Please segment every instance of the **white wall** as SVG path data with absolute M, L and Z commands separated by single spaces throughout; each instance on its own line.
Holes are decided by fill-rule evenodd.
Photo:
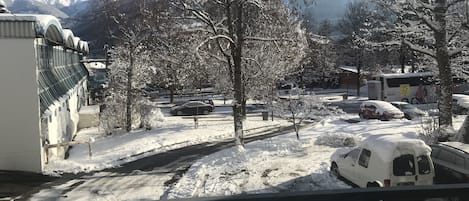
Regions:
M 82 81 L 73 88 L 68 94 L 63 96 L 63 98 L 58 101 L 53 105 L 48 108 L 51 114 L 49 118 L 50 118 L 48 125 L 48 139 L 50 144 L 55 144 L 69 141 L 72 139 L 67 139 L 68 136 L 72 137 L 76 134 L 79 120 L 79 106 L 78 104 L 80 97 L 84 96 L 87 93 L 79 93 L 85 84 L 86 86 L 86 81 Z M 66 150 L 66 148 L 50 148 L 49 151 L 49 160 L 53 160 L 59 158 L 63 158 Z M 68 105 L 68 111 L 67 108 L 67 103 Z
M 34 39 L 0 39 L 0 104 L 0 170 L 16 170 L 38 172 L 42 172 L 42 155 L 39 122 L 39 103 L 36 65 L 35 56 Z

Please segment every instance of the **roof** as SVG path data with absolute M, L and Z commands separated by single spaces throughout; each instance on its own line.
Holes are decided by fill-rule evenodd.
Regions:
M 446 145 L 463 151 L 467 153 L 469 153 L 469 144 L 465 144 L 460 142 L 440 142 L 440 144 Z
M 89 52 L 88 43 L 82 40 L 82 45 L 79 44 L 81 40 L 77 41 L 71 30 L 67 29 L 63 29 L 59 19 L 51 15 L 15 14 L 0 14 L 0 38 L 44 38 L 49 43 L 53 45 L 61 45 L 69 49 L 73 49 L 87 55 Z
M 431 152 L 431 148 L 422 141 L 423 140 L 418 139 L 416 135 L 394 134 L 383 134 L 381 135 L 372 135 L 366 138 L 361 144 L 364 147 L 366 147 L 373 151 L 384 161 L 392 161 L 395 155 L 396 151 L 398 152 L 401 150 L 412 150 L 418 155 L 429 155 Z
M 419 72 L 417 73 L 394 73 L 384 74 L 386 73 L 376 74 L 372 76 L 375 77 L 379 77 L 394 78 L 398 78 L 415 77 L 420 77 L 431 76 L 435 75 L 431 72 Z
M 356 67 L 352 66 L 341 66 L 340 69 L 342 69 L 342 70 L 354 73 L 358 73 L 358 71 Z

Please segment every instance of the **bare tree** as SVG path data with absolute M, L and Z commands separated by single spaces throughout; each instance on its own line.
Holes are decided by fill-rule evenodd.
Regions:
M 303 95 L 299 94 L 291 96 L 285 99 L 280 99 L 275 102 L 274 107 L 275 112 L 280 116 L 287 119 L 291 122 L 293 126 L 298 140 L 300 140 L 300 136 L 299 133 L 301 124 L 306 120 L 315 120 L 323 118 L 326 116 L 335 115 L 343 113 L 344 112 L 335 107 L 326 106 L 317 96 Z

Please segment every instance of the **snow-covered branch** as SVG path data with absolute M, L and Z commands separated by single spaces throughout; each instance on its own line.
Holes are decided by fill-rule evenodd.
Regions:
M 434 58 L 436 58 L 436 53 L 428 49 L 424 49 L 420 47 L 415 45 L 409 41 L 405 40 L 402 42 L 406 45 L 411 49 L 417 52 L 430 56 Z

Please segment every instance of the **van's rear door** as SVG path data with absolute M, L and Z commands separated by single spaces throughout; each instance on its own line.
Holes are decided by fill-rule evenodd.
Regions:
M 404 185 L 429 185 L 433 184 L 434 168 L 431 160 L 428 155 L 421 155 L 416 157 L 412 154 L 404 154 L 400 156 L 395 158 L 393 162 L 393 176 L 391 179 L 391 185 L 401 186 Z
M 432 185 L 433 183 L 434 173 L 434 169 L 433 164 L 430 157 L 427 155 L 421 155 L 417 157 L 416 156 L 417 166 L 417 171 L 418 175 L 416 178 L 416 185 Z
M 404 154 L 394 158 L 392 166 L 392 171 L 391 185 L 393 186 L 414 185 L 415 185 L 418 178 L 418 173 L 417 175 L 416 169 L 415 156 L 411 154 Z

